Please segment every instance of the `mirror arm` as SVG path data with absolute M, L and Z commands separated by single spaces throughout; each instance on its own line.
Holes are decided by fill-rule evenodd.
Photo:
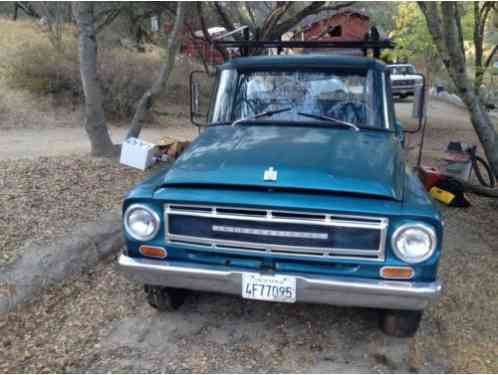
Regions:
M 419 170 L 421 165 L 422 160 L 423 146 L 424 148 L 425 133 L 427 122 L 427 120 L 425 116 L 420 121 L 420 127 L 422 127 L 422 131 L 421 138 L 419 146 L 419 151 L 417 159 L 417 163 L 416 166 L 417 170 Z
M 425 121 L 425 116 L 421 117 L 419 117 L 418 122 L 417 128 L 412 130 L 406 129 L 404 131 L 405 133 L 412 134 L 418 133 L 422 128 L 422 126 Z

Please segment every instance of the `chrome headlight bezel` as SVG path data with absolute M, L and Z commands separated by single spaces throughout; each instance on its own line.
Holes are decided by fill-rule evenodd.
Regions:
M 141 241 L 147 241 L 155 238 L 160 229 L 161 220 L 158 214 L 151 208 L 145 205 L 141 204 L 131 204 L 125 211 L 123 217 L 123 221 L 126 232 L 129 236 L 136 240 Z M 145 211 L 153 217 L 155 223 L 155 227 L 153 232 L 147 236 L 141 236 L 136 234 L 129 226 L 128 220 L 129 216 L 133 211 L 139 209 L 140 209 Z
M 407 223 L 398 227 L 394 232 L 391 239 L 391 245 L 392 249 L 397 257 L 401 260 L 409 264 L 413 264 L 420 263 L 430 258 L 434 253 L 436 249 L 437 243 L 437 236 L 434 228 L 428 224 L 420 223 Z M 397 246 L 396 243 L 399 236 L 409 229 L 413 229 L 422 231 L 429 237 L 430 241 L 430 246 L 427 252 L 422 255 L 416 256 L 408 256 L 401 251 Z

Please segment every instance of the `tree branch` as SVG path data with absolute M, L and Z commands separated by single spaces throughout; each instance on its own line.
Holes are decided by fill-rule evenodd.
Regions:
M 271 34 L 271 38 L 275 39 L 279 37 L 286 32 L 303 20 L 306 17 L 313 14 L 317 14 L 323 11 L 328 10 L 339 10 L 350 6 L 356 2 L 353 1 L 340 3 L 333 6 L 325 6 L 327 2 L 321 1 L 313 2 L 293 16 L 277 25 L 275 27 Z
M 29 2 L 23 1 L 18 1 L 19 2 L 16 2 L 17 7 L 18 7 L 23 10 L 24 13 L 29 16 L 40 19 L 41 17 L 38 12 L 36 12 Z
M 483 66 L 485 70 L 489 67 L 491 63 L 494 56 L 498 50 L 498 44 L 496 45 L 495 45 L 490 53 L 487 58 Z
M 443 32 L 441 28 L 442 21 L 439 12 L 437 3 L 433 2 L 426 2 L 422 1 L 418 3 L 419 7 L 424 15 L 425 20 L 433 41 L 443 62 L 447 69 L 449 69 L 449 55 L 446 47 L 444 41 L 444 37 Z
M 268 39 L 272 39 L 273 33 L 274 28 L 282 17 L 289 9 L 292 4 L 291 2 L 287 2 L 283 3 L 277 3 L 277 7 L 273 10 L 267 18 L 266 18 L 262 28 L 263 32 L 261 38 L 264 40 Z
M 99 24 L 96 28 L 96 32 L 97 34 L 103 30 L 103 29 L 109 25 L 121 14 L 122 8 L 120 7 L 110 10 L 103 20 Z
M 491 10 L 494 6 L 494 2 L 484 2 L 484 4 L 481 9 L 482 13 L 480 17 L 479 27 L 479 31 L 482 36 L 483 36 L 486 23 Z
M 214 45 L 217 50 L 222 54 L 224 59 L 228 59 L 228 53 L 225 48 L 219 46 L 213 43 L 213 41 L 208 31 L 205 20 L 203 16 L 202 9 L 202 4 L 203 3 L 199 2 L 196 4 L 197 16 L 201 25 L 201 29 L 203 33 L 204 39 L 209 42 L 210 45 Z
M 479 195 L 491 198 L 498 198 L 498 188 L 491 188 L 471 183 L 462 179 L 454 177 L 451 177 L 460 183 L 464 189 L 464 191 L 473 193 Z
M 248 5 L 246 1 L 244 1 L 244 7 L 246 10 L 252 23 L 254 28 L 256 27 L 256 20 L 253 12 L 252 11 L 251 7 Z
M 127 134 L 126 138 L 134 137 L 138 137 L 143 125 L 143 120 L 147 111 L 152 107 L 153 101 L 157 96 L 166 89 L 170 76 L 175 64 L 176 56 L 181 45 L 181 39 L 180 34 L 184 24 L 184 17 L 186 12 L 185 8 L 188 6 L 183 2 L 178 2 L 177 5 L 176 17 L 172 32 L 169 37 L 167 48 L 168 52 L 166 60 L 162 65 L 159 77 L 149 90 L 144 94 L 139 102 L 129 130 Z
M 223 8 L 223 7 L 218 1 L 214 1 L 214 5 L 217 13 L 227 31 L 231 31 L 235 30 L 235 28 L 230 18 Z

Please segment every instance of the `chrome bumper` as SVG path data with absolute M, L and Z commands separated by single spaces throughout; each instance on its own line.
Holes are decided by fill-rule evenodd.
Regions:
M 423 310 L 429 302 L 439 296 L 441 291 L 440 281 L 432 282 L 387 281 L 383 280 L 340 277 L 300 276 L 293 275 L 296 279 L 296 288 L 297 302 L 306 302 L 339 305 L 394 309 Z M 121 254 L 118 261 L 120 269 L 131 279 L 145 284 L 158 285 L 195 290 L 241 295 L 242 285 L 242 271 L 196 265 L 186 265 L 185 263 L 134 258 Z
M 415 90 L 415 86 L 400 86 L 398 87 L 392 87 L 391 90 L 393 94 L 414 94 Z

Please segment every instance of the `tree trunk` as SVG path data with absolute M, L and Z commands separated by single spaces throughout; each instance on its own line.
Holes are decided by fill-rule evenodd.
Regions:
M 490 188 L 483 186 L 475 184 L 469 182 L 459 178 L 451 177 L 453 179 L 459 182 L 462 186 L 465 192 L 469 192 L 490 198 L 498 198 L 498 188 Z
M 461 93 L 460 95 L 470 112 L 472 124 L 482 145 L 491 168 L 494 175 L 498 178 L 498 138 L 494 123 L 491 120 L 488 114 L 485 110 L 478 95 L 472 94 L 470 95 Z
M 146 112 L 152 108 L 154 99 L 166 89 L 169 78 L 174 67 L 177 53 L 181 45 L 181 39 L 180 35 L 183 25 L 186 4 L 182 2 L 178 2 L 175 23 L 168 41 L 166 61 L 162 64 L 159 77 L 149 90 L 143 95 L 139 102 L 126 138 L 134 137 L 138 137 L 143 126 L 143 122 Z
M 91 154 L 95 156 L 114 156 L 117 151 L 111 140 L 106 124 L 105 119 L 102 101 L 102 95 L 97 76 L 97 46 L 94 7 L 93 2 L 82 2 L 78 3 L 73 3 L 73 12 L 79 28 L 79 50 L 80 72 L 85 99 L 85 129 L 91 142 Z

